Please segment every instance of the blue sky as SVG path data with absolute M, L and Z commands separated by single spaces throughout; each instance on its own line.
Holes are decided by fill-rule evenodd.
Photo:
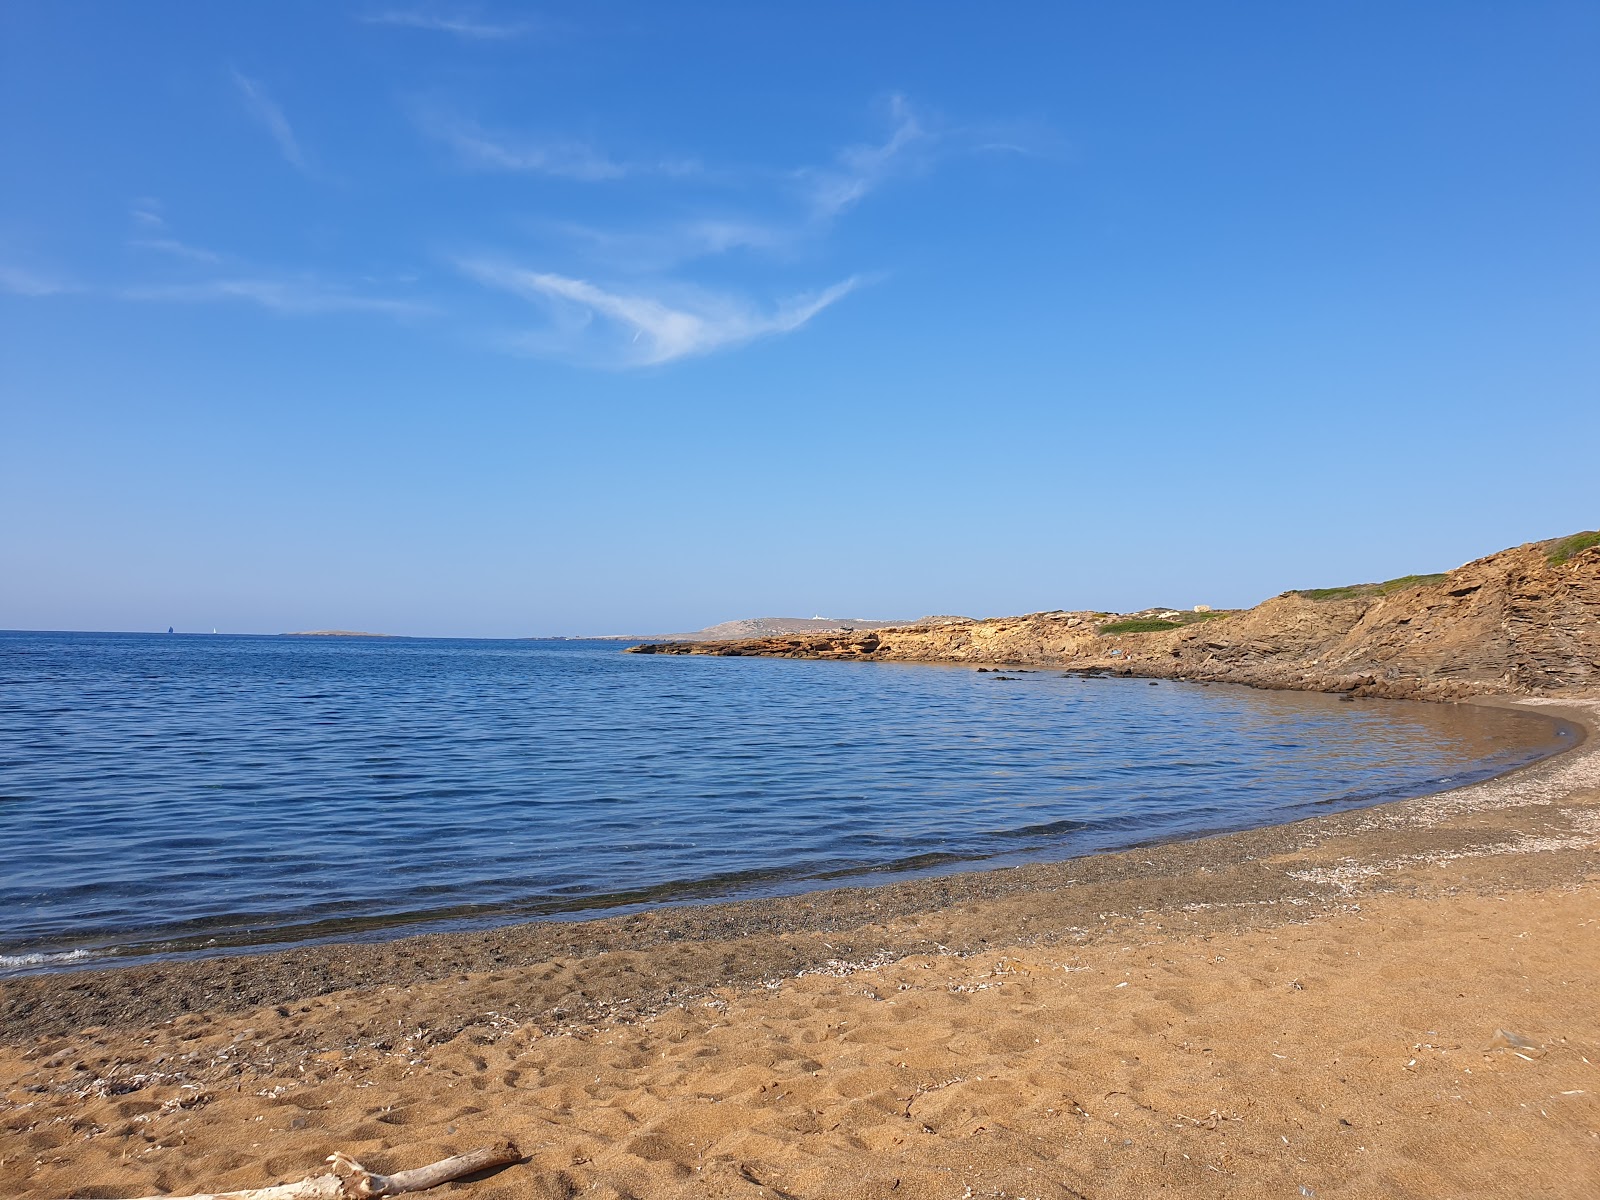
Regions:
M 1447 568 L 1504 546 L 1600 525 L 1600 71 L 1600 6 L 1589 4 L 860 4 L 8 3 L 0 25 L 0 628 L 275 630 L 330 627 L 482 636 L 669 631 L 752 615 L 896 616 L 1255 602 L 1277 591 Z

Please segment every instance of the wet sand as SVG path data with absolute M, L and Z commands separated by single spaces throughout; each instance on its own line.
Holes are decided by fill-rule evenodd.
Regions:
M 1200 1196 L 1590 1196 L 1600 1189 L 1600 746 L 1600 701 L 1520 702 L 1584 724 L 1592 734 L 1579 749 L 1501 779 L 1452 792 L 1283 826 L 1060 863 L 760 902 L 667 910 L 619 919 L 17 980 L 0 986 L 0 1195 L 123 1197 L 248 1187 L 304 1176 L 337 1148 L 380 1170 L 400 1169 L 511 1136 L 529 1161 L 445 1192 L 474 1197 L 1121 1197 L 1172 1191 Z

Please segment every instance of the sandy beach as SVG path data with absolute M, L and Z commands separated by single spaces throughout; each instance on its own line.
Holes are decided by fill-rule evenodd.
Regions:
M 1600 701 L 1521 700 L 1589 731 L 1579 748 L 1501 779 L 1444 794 L 1260 830 L 1060 863 L 743 904 L 662 910 L 626 918 L 17 980 L 0 986 L 0 1193 L 20 1198 L 144 1196 L 251 1187 L 313 1174 L 327 1153 L 343 1149 L 376 1170 L 400 1170 L 510 1136 L 527 1161 L 441 1191 L 486 1200 L 541 1197 L 1130 1197 L 1134 1196 L 1581 1197 L 1600 1186 L 1600 740 Z

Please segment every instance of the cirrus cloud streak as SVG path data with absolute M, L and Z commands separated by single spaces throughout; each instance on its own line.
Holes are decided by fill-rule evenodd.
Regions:
M 820 291 L 792 296 L 764 309 L 738 297 L 687 290 L 670 300 L 640 291 L 611 290 L 585 280 L 519 267 L 497 260 L 469 259 L 456 263 L 463 273 L 478 282 L 546 305 L 551 319 L 549 331 L 558 334 L 559 344 L 549 346 L 539 331 L 522 340 L 527 347 L 543 352 L 559 347 L 570 356 L 581 356 L 585 348 L 606 352 L 613 365 L 632 366 L 657 365 L 795 331 L 862 283 L 854 276 Z

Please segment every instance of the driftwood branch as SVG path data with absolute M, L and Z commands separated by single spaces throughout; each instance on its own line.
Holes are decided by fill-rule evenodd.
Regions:
M 336 1152 L 327 1159 L 333 1170 L 298 1182 L 223 1193 L 206 1193 L 183 1197 L 148 1197 L 144 1200 L 363 1200 L 425 1190 L 469 1174 L 521 1161 L 522 1155 L 513 1142 L 503 1141 L 495 1145 L 448 1158 L 429 1165 L 385 1176 L 370 1171 L 344 1153 Z

